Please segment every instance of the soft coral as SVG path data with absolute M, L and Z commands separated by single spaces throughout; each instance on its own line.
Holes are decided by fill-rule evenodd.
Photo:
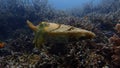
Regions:
M 113 55 L 111 56 L 113 65 L 118 66 L 120 66 L 119 63 L 120 65 L 120 36 L 119 38 L 120 30 L 120 24 L 116 24 L 115 29 L 117 30 L 118 34 L 119 35 L 115 34 L 111 37 L 109 38 L 109 42 L 113 44 L 112 49 L 112 51 Z

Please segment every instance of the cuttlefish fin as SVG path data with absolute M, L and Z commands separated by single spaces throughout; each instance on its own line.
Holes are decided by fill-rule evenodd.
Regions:
M 28 19 L 27 22 L 27 23 L 30 29 L 34 31 L 37 31 L 38 27 L 37 29 L 37 26 L 33 25 L 32 22 L 31 23 Z

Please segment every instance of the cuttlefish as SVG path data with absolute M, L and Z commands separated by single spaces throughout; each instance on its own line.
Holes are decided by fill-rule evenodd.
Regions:
M 46 22 L 42 22 L 36 26 L 32 24 L 33 23 L 28 20 L 27 21 L 27 22 L 27 23 L 30 29 L 34 31 L 35 35 L 33 43 L 35 43 L 36 47 L 40 47 L 41 43 L 42 45 L 48 37 L 54 37 L 52 38 L 56 37 L 60 37 L 61 36 L 65 38 L 69 38 L 72 37 L 72 39 L 80 38 L 83 37 L 89 39 L 91 39 L 95 37 L 96 36 L 93 32 L 83 29 L 68 25 L 54 23 Z

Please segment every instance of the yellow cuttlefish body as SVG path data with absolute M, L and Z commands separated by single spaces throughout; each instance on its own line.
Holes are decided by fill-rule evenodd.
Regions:
M 31 30 L 32 29 L 35 33 L 35 35 L 34 42 L 38 48 L 41 44 L 43 44 L 45 40 L 46 35 L 47 37 L 51 36 L 52 37 L 63 36 L 69 38 L 67 37 L 78 38 L 84 37 L 90 39 L 95 37 L 96 36 L 93 32 L 86 30 L 74 27 L 69 25 L 60 24 L 45 22 L 41 22 L 39 25 L 35 26 L 29 21 L 27 19 L 27 23 Z

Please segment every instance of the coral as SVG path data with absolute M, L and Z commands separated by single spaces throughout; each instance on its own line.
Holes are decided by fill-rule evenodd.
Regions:
M 114 43 L 114 45 L 119 46 L 120 42 L 120 39 L 118 35 L 114 34 L 113 36 L 109 38 L 109 42 L 112 43 Z
M 110 37 L 109 42 L 113 44 L 112 49 L 112 53 L 113 53 L 111 57 L 112 59 L 113 66 L 117 66 L 120 67 L 119 63 L 120 65 L 120 39 L 119 35 L 115 35 L 117 34 L 113 35 L 114 36 Z M 115 28 L 119 34 L 120 28 L 120 24 L 116 24 Z
M 120 24 L 116 24 L 115 28 L 118 32 L 119 34 L 120 32 Z
M 47 40 L 49 36 L 56 37 L 60 37 L 69 38 L 67 39 L 72 38 L 78 39 L 82 37 L 82 38 L 86 38 L 90 39 L 95 37 L 95 34 L 93 32 L 82 29 L 67 25 L 61 24 L 57 24 L 53 23 L 45 22 L 40 23 L 38 26 L 34 26 L 31 22 L 27 21 L 28 26 L 33 30 L 34 30 L 35 34 L 35 37 L 34 42 L 38 48 L 40 44 L 41 46 L 44 42 L 45 40 L 45 36 Z
M 22 54 L 22 52 L 27 53 L 29 53 L 33 50 L 34 46 L 32 42 L 33 38 L 31 34 L 28 35 L 28 34 L 25 30 L 21 29 L 17 30 L 14 32 L 15 37 L 14 35 L 14 39 L 10 39 L 6 40 L 7 42 L 6 47 L 5 48 L 11 51 L 17 52 L 21 52 Z

